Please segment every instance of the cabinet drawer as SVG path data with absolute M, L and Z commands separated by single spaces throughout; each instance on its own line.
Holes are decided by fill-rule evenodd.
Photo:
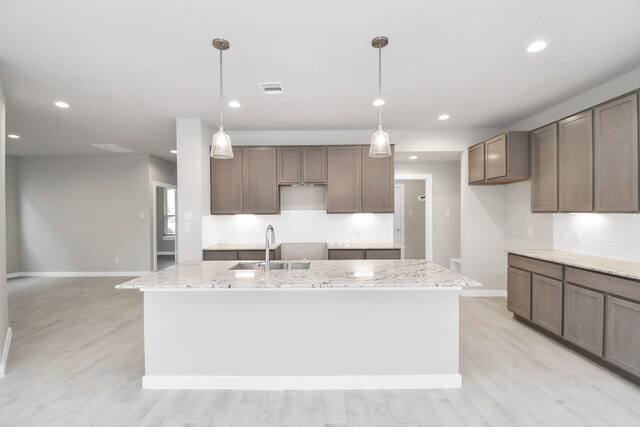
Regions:
M 236 260 L 238 259 L 236 251 L 203 251 L 203 261 L 215 261 L 232 260 Z
M 532 322 L 545 329 L 557 335 L 562 335 L 563 288 L 563 283 L 558 280 L 548 278 L 534 274 L 532 277 L 532 309 L 531 318 Z
M 328 256 L 329 260 L 360 260 L 365 259 L 365 250 L 328 250 Z
M 607 314 L 605 335 L 606 339 L 605 359 L 611 363 L 637 376 L 640 376 L 640 327 L 640 304 L 631 302 L 617 298 L 607 296 Z
M 531 319 L 531 273 L 510 267 L 508 269 L 508 281 L 507 285 L 508 289 L 507 298 L 507 306 L 508 310 L 519 316 L 529 320 Z
M 397 249 L 385 250 L 378 249 L 374 250 L 366 250 L 366 259 L 401 259 L 401 250 Z
M 508 265 L 519 269 L 529 271 L 541 275 L 561 280 L 563 279 L 563 266 L 561 265 L 535 259 L 520 256 L 512 254 L 508 254 Z
M 565 282 L 576 284 L 586 287 L 605 293 L 612 294 L 633 300 L 640 301 L 640 282 L 628 279 L 576 268 L 572 267 L 565 267 Z
M 575 286 L 569 284 L 565 284 L 564 307 L 564 330 L 563 335 L 565 339 L 581 348 L 601 357 L 603 356 L 604 327 L 604 294 L 587 289 Z

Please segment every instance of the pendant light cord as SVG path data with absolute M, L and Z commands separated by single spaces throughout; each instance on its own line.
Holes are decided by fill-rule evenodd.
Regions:
M 220 60 L 220 128 L 224 127 L 223 126 L 223 77 L 222 56 L 222 49 L 219 50 Z
M 381 72 L 381 47 L 378 47 L 379 53 L 379 95 L 378 99 L 381 104 L 379 108 L 379 127 L 382 127 L 382 118 L 381 120 L 382 112 L 382 106 L 381 87 L 381 83 L 382 79 Z

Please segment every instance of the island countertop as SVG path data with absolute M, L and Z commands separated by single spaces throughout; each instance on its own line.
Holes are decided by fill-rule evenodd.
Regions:
M 281 270 L 273 270 L 269 273 L 259 270 L 230 270 L 238 261 L 210 261 L 183 263 L 120 284 L 115 288 L 122 289 L 157 290 L 168 289 L 358 289 L 459 288 L 481 286 L 480 283 L 425 260 L 352 260 L 336 261 L 318 260 L 311 262 L 310 269 L 285 271 Z

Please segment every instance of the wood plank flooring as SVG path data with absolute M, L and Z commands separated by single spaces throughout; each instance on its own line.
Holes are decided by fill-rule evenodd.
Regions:
M 395 391 L 331 391 L 281 392 L 231 391 L 167 391 L 141 390 L 140 381 L 143 374 L 142 295 L 136 291 L 116 290 L 112 288 L 123 278 L 21 278 L 9 280 L 10 322 L 14 335 L 9 358 L 7 375 L 0 380 L 0 426 L 367 426 L 521 426 L 640 426 L 640 389 L 534 331 L 512 320 L 503 298 L 461 298 L 461 367 L 464 387 L 460 390 Z

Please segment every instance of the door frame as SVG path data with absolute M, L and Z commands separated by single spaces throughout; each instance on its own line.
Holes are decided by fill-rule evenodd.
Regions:
M 157 207 L 157 188 L 166 188 L 173 189 L 177 190 L 177 186 L 170 184 L 157 181 L 153 181 L 152 200 L 152 235 L 153 249 L 152 253 L 153 263 L 153 271 L 157 271 L 157 259 L 158 255 L 157 244 L 157 215 L 158 215 L 156 207 Z M 177 244 L 178 234 L 178 228 L 176 225 L 176 232 L 174 250 L 174 258 L 177 264 L 178 248 Z M 177 197 L 176 202 L 177 204 Z
M 401 196 L 402 202 L 400 220 L 402 232 L 400 242 L 397 242 L 402 246 L 401 251 L 401 259 L 405 259 L 406 253 L 405 255 L 405 250 L 406 250 L 404 246 L 405 242 L 405 231 L 404 208 L 404 191 L 405 187 L 404 184 L 399 184 L 394 182 L 394 202 L 395 200 L 395 195 L 396 189 L 400 188 L 402 197 Z M 394 243 L 395 241 L 395 226 L 396 228 L 395 219 L 395 214 L 400 209 L 397 205 L 394 208 Z
M 425 259 L 430 262 L 433 262 L 433 174 L 394 174 L 394 180 L 425 180 L 425 194 L 426 198 L 425 203 L 425 228 L 426 232 L 425 241 Z

